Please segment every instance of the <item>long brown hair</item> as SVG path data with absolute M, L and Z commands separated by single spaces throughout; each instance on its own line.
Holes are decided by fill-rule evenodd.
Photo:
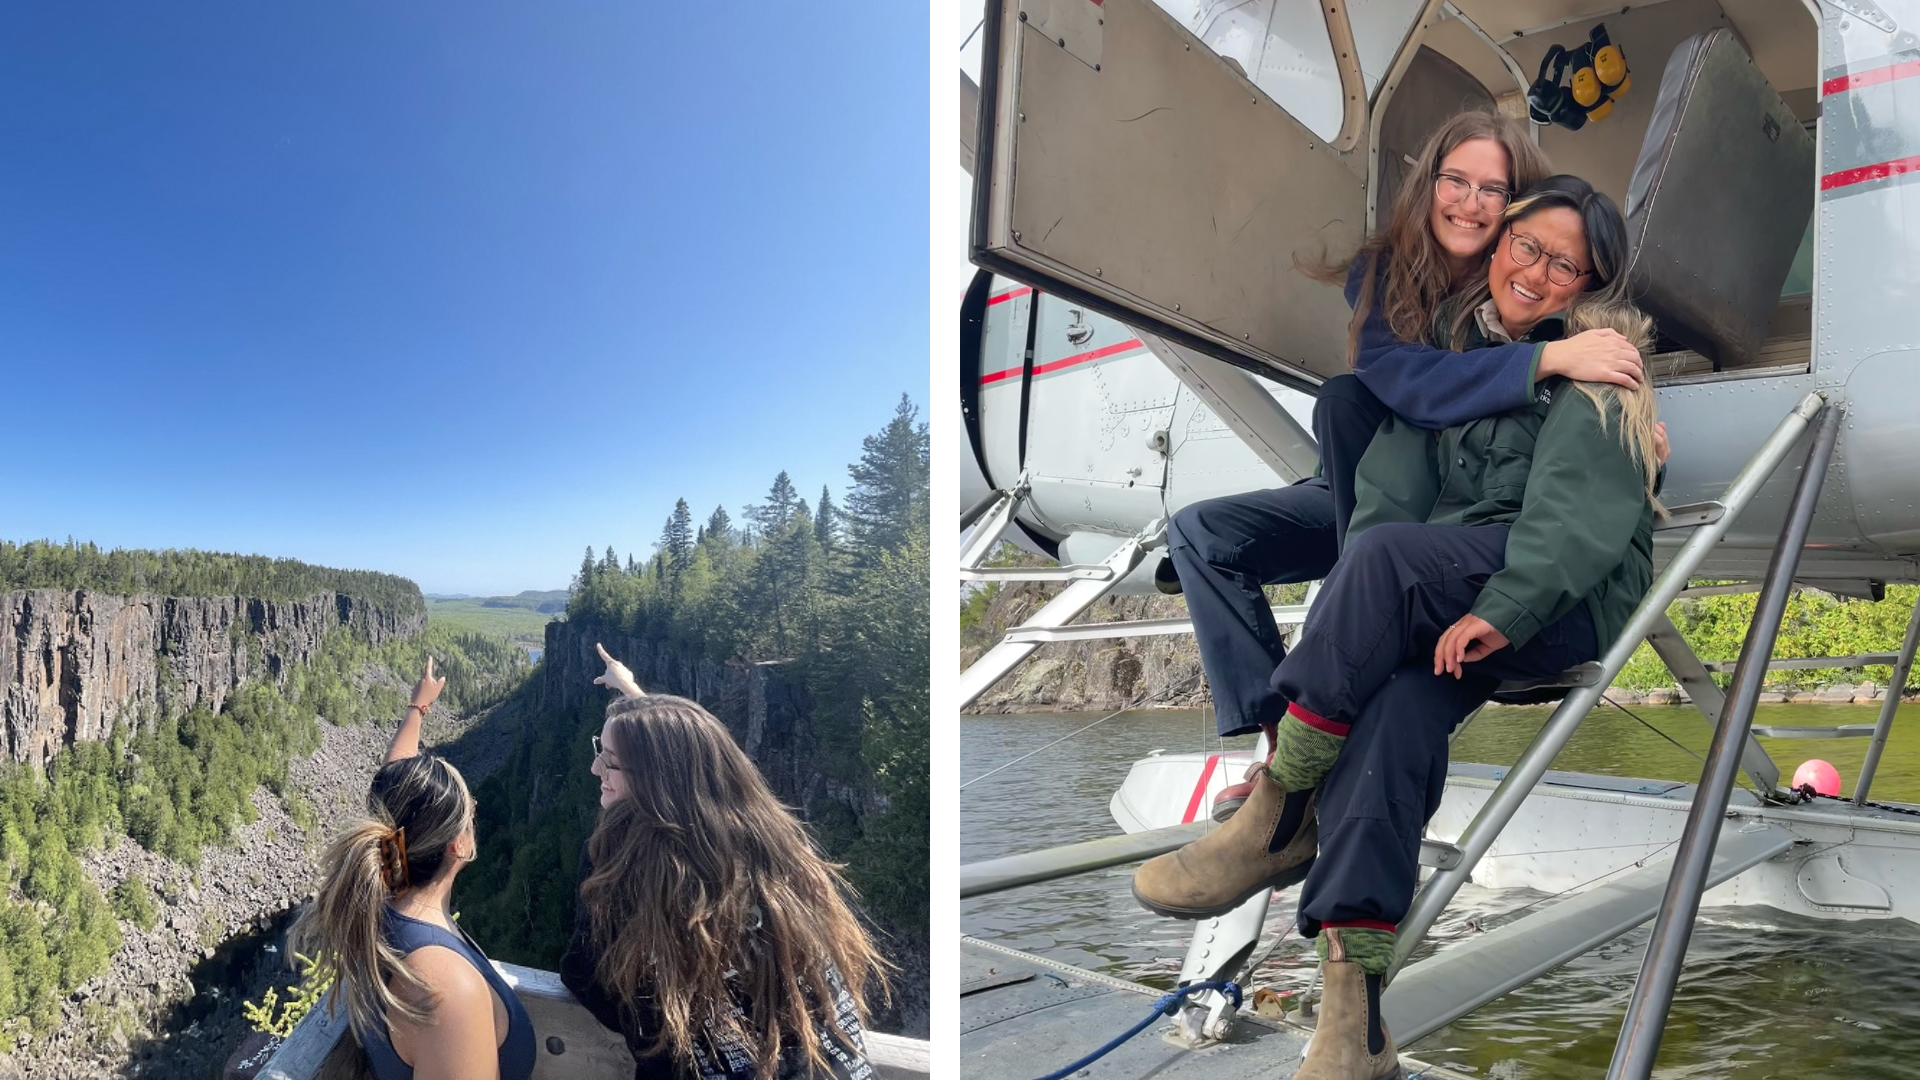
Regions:
M 1352 257 L 1342 262 L 1300 267 L 1309 275 L 1332 284 L 1344 284 L 1354 264 L 1366 266 L 1350 326 L 1348 354 L 1350 365 L 1356 361 L 1360 332 L 1378 302 L 1395 337 L 1410 342 L 1427 340 L 1439 305 L 1462 284 L 1448 268 L 1447 255 L 1433 235 L 1429 222 L 1434 198 L 1434 180 L 1442 160 L 1461 144 L 1477 139 L 1491 139 L 1501 146 L 1507 155 L 1509 190 L 1518 192 L 1532 186 L 1549 172 L 1548 159 L 1528 138 L 1522 124 L 1490 112 L 1471 110 L 1457 114 L 1432 132 L 1409 169 L 1384 225 L 1364 240 Z M 1385 288 L 1376 297 L 1382 265 L 1385 269 Z
M 625 771 L 627 793 L 602 810 L 587 849 L 594 868 L 580 890 L 599 952 L 595 976 L 622 1000 L 652 999 L 663 1020 L 655 1045 L 690 1063 L 701 1029 L 756 1049 L 758 1076 L 772 1076 L 784 1048 L 796 1046 L 816 1071 L 829 1068 L 819 1029 L 836 1032 L 834 987 L 844 984 L 859 1008 L 868 981 L 884 964 L 845 899 L 849 889 L 836 866 L 822 857 L 795 814 L 775 798 L 758 771 L 717 719 L 698 704 L 684 698 L 656 695 L 619 701 L 608 707 L 607 740 Z M 751 1025 L 730 1006 L 729 973 L 750 1002 Z
M 381 924 L 388 899 L 413 887 L 428 884 L 454 864 L 447 850 L 474 820 L 474 801 L 459 771 L 439 756 L 421 755 L 388 763 L 374 776 L 365 813 L 335 838 L 325 856 L 321 886 L 291 928 L 291 951 L 315 958 L 316 970 L 332 972 L 356 1033 L 372 1030 L 375 1020 L 393 1012 L 416 1024 L 431 1023 L 430 1009 L 407 1000 L 432 1002 L 432 989 L 404 963 L 402 955 L 385 941 Z M 404 998 L 389 987 L 389 979 L 409 991 Z

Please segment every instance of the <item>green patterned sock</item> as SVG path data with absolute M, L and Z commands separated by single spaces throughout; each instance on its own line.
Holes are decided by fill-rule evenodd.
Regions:
M 1269 775 L 1289 793 L 1316 787 L 1331 769 L 1344 745 L 1346 726 L 1327 721 L 1294 704 L 1278 726 L 1277 747 L 1269 765 Z
M 1394 953 L 1395 935 L 1392 931 L 1358 927 L 1322 928 L 1316 940 L 1316 952 L 1322 963 L 1328 960 L 1331 937 L 1337 936 L 1344 947 L 1345 959 L 1355 963 L 1367 974 L 1384 975 L 1391 966 Z

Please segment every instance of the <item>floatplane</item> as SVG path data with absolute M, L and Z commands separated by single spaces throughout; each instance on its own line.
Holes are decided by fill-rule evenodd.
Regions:
M 989 0 L 977 80 L 963 72 L 962 161 L 974 177 L 969 256 L 979 269 L 961 305 L 963 451 L 962 581 L 1057 581 L 1060 591 L 962 674 L 963 709 L 1045 643 L 1191 632 L 1185 620 L 1077 621 L 1099 598 L 1151 591 L 1169 515 L 1189 502 L 1309 476 L 1317 457 L 1298 404 L 1344 365 L 1349 312 L 1338 292 L 1296 274 L 1291 255 L 1349 251 L 1397 191 L 1424 136 L 1462 106 L 1525 112 L 1551 46 L 1577 49 L 1602 22 L 1638 83 L 1575 130 L 1536 122 L 1531 131 L 1558 171 L 1582 174 L 1616 199 L 1629 219 L 1636 298 L 1659 321 L 1660 345 L 1650 364 L 1672 445 L 1652 591 L 1604 657 L 1547 684 L 1502 689 L 1559 703 L 1512 767 L 1456 763 L 1421 852 L 1424 871 L 1382 1007 L 1401 1047 L 1639 925 L 1655 924 L 1609 1077 L 1648 1077 L 1700 906 L 1751 904 L 1826 919 L 1920 918 L 1920 807 L 1871 800 L 1872 783 L 1920 637 L 1919 610 L 1898 653 L 1783 661 L 1772 656 L 1786 598 L 1797 583 L 1873 601 L 1889 582 L 1920 581 L 1920 290 L 1920 98 L 1920 0 L 1663 0 L 1594 12 L 1568 0 L 1396 0 L 1352 6 L 1333 0 Z M 962 949 L 963 1064 L 969 1077 L 1031 1076 L 1127 1026 L 1159 992 L 969 938 Z M 1149 858 L 1203 834 L 1212 800 L 1263 747 L 1244 754 L 1161 753 L 1138 760 L 1111 800 L 1119 836 L 963 867 L 963 897 Z M 1697 785 L 1558 772 L 1548 767 L 1642 640 L 1650 643 L 1714 735 Z M 1261 1017 L 1220 989 L 1167 1003 L 1172 1024 L 1091 1066 L 1095 1075 L 1222 1075 L 1290 1076 L 1311 1022 Z M 1753 711 L 1770 667 L 1851 667 L 1890 664 L 1894 673 L 1875 725 L 1822 730 L 1754 728 Z M 1871 739 L 1853 794 L 1833 799 L 1790 790 L 1754 733 Z M 1409 957 L 1465 882 L 1569 895 L 1411 964 Z M 1676 597 L 1757 590 L 1757 610 L 1737 661 L 1705 663 L 1665 615 Z M 1272 897 L 1195 926 L 1178 984 L 1216 984 L 1246 971 Z M 1057 567 L 986 565 L 1003 540 L 1052 556 Z M 1313 599 L 1274 610 L 1296 633 Z

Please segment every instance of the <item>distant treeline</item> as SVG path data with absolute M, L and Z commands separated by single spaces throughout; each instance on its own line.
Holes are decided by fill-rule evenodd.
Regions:
M 685 499 L 678 500 L 652 553 L 644 558 L 588 550 L 573 585 L 568 621 L 673 643 L 716 659 L 786 659 L 785 674 L 809 688 L 823 766 L 838 780 L 874 783 L 890 809 L 864 830 L 849 818 L 809 822 L 833 857 L 845 862 L 867 909 L 895 926 L 924 926 L 927 918 L 928 838 L 928 431 L 904 395 L 890 422 L 865 441 L 842 508 L 825 491 L 810 505 L 781 471 L 763 502 L 747 509 L 738 523 L 721 507 L 697 524 Z M 597 781 L 588 771 L 588 739 L 605 717 L 599 704 L 571 716 L 530 720 L 528 741 L 480 790 L 481 865 L 462 878 L 462 921 L 497 957 L 547 967 L 555 965 L 571 931 L 578 855 L 597 813 Z
M 90 590 L 104 593 L 202 597 L 240 596 L 268 600 L 298 600 L 326 591 L 344 594 L 400 616 L 424 615 L 425 603 L 415 582 L 392 574 L 318 567 L 295 560 L 189 550 L 101 550 L 97 545 L 69 540 L 62 544 L 44 540 L 17 544 L 0 541 L 0 590 L 49 588 Z
M 149 884 L 136 877 L 116 888 L 110 901 L 85 874 L 78 857 L 129 835 L 146 848 L 192 866 L 205 845 L 227 842 L 235 828 L 254 819 L 251 793 L 262 784 L 281 799 L 295 822 L 311 832 L 315 809 L 286 783 L 290 760 L 318 748 L 323 723 L 396 723 L 429 652 L 448 681 L 441 703 L 461 713 L 486 707 L 509 693 L 531 670 L 523 652 L 501 641 L 429 628 L 424 634 L 372 646 L 343 627 L 334 629 L 312 662 L 289 673 L 284 690 L 262 679 L 235 690 L 220 713 L 198 708 L 179 716 L 122 718 L 108 741 L 79 743 L 60 750 L 42 775 L 25 765 L 0 764 L 0 1019 L 0 1053 L 11 1047 L 24 1032 L 45 1032 L 59 1021 L 61 1000 L 104 967 L 122 940 L 118 918 L 150 930 L 157 913 Z M 205 926 L 200 945 L 212 946 L 221 927 Z M 368 674 L 384 669 L 389 675 L 368 685 Z M 312 835 L 316 851 L 328 839 Z
M 1773 653 L 1775 659 L 1845 656 L 1898 652 L 1920 588 L 1912 585 L 1889 585 L 1881 602 L 1851 599 L 1808 588 L 1797 589 L 1789 598 Z M 1670 606 L 1668 614 L 1700 658 L 1711 661 L 1737 660 L 1757 605 L 1757 592 L 1682 598 Z M 1883 685 L 1892 677 L 1890 665 L 1845 669 L 1782 669 L 1768 672 L 1767 685 L 1785 688 L 1811 688 L 1838 682 L 1855 683 L 1867 679 Z M 1613 684 L 1638 689 L 1674 686 L 1676 682 L 1649 645 L 1643 642 Z M 1731 681 L 1731 673 L 1718 673 L 1715 678 L 1724 685 Z

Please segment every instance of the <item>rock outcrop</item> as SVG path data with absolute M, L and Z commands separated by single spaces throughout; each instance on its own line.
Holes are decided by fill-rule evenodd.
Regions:
M 1047 644 L 974 703 L 969 711 L 989 714 L 1055 711 L 1097 711 L 1128 707 L 1205 708 L 1211 703 L 1194 638 L 1190 635 L 1156 635 L 1133 638 Z M 969 633 L 960 658 L 962 671 L 1011 626 L 1020 625 L 1052 596 L 1052 590 L 1030 585 L 1001 588 L 986 606 L 977 632 Z M 1183 599 L 1164 596 L 1123 596 L 1100 601 L 1078 623 L 1187 617 Z
M 237 597 L 118 596 L 87 591 L 42 589 L 0 593 L 0 736 L 11 759 L 43 764 L 64 744 L 107 738 L 117 721 L 146 722 L 199 707 L 218 711 L 233 690 L 251 679 L 270 678 L 279 682 L 314 655 L 328 631 L 344 625 L 372 644 L 421 631 L 425 615 L 397 616 L 344 594 L 322 593 L 301 600 L 275 601 Z

